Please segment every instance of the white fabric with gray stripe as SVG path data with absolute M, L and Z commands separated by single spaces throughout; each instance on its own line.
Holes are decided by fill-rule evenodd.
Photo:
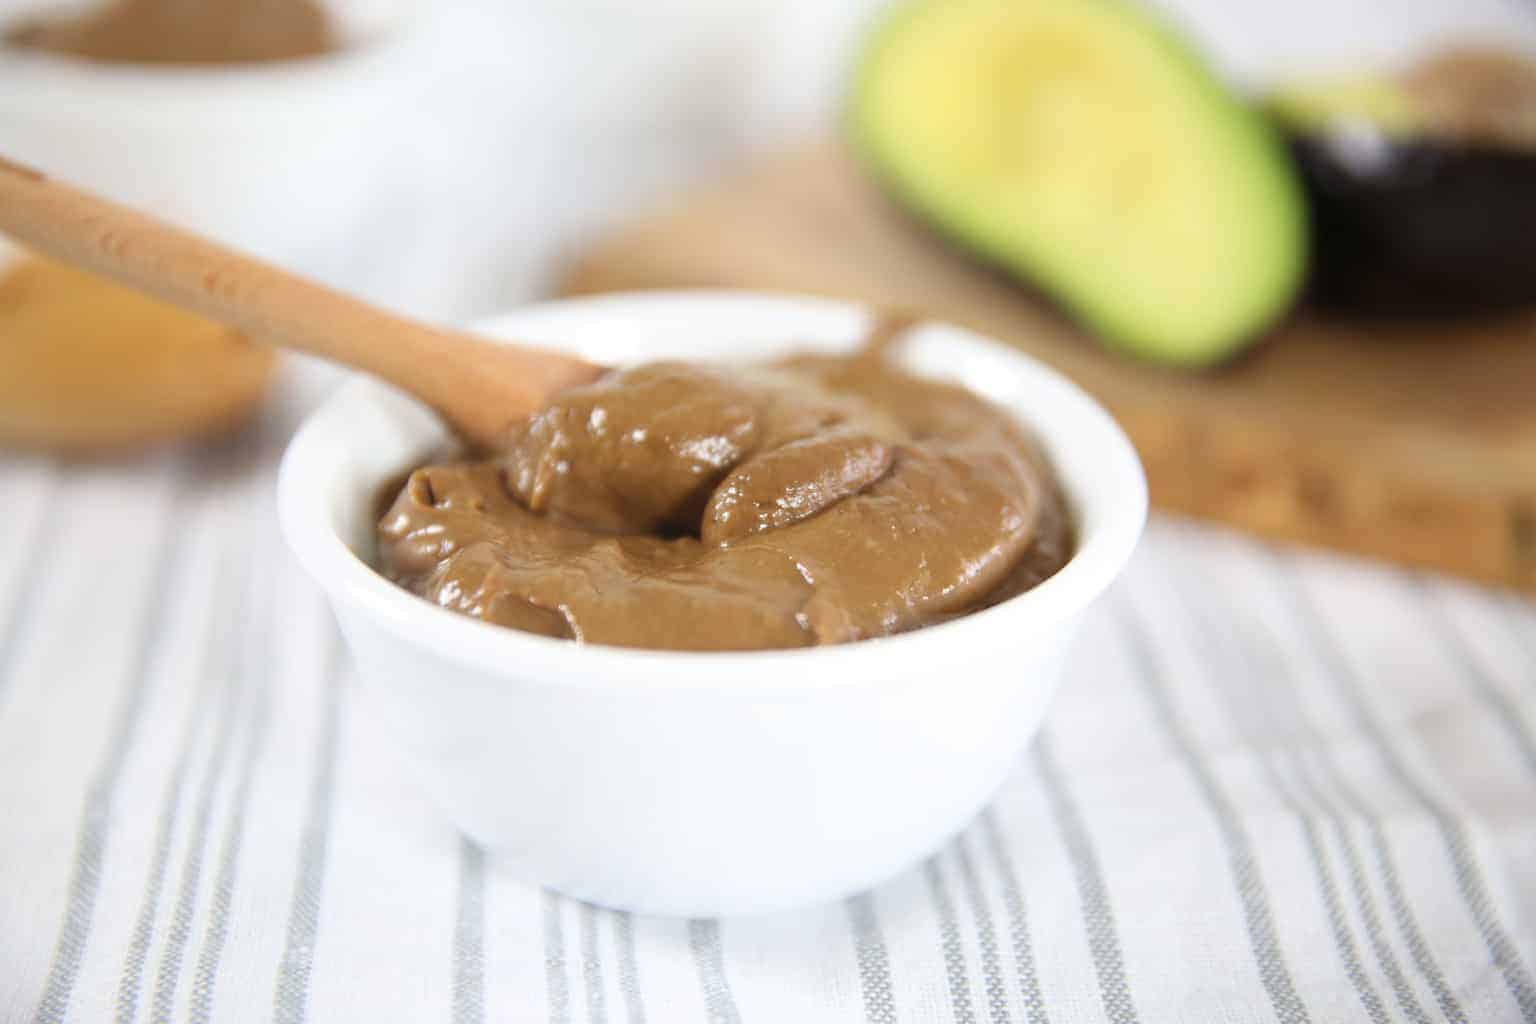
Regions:
M 271 504 L 276 428 L 216 455 L 169 455 L 139 466 L 70 469 L 12 457 L 0 466 L 0 760 L 0 1019 L 7 1021 L 651 1021 L 1022 1021 L 1536 1022 L 1536 606 L 1513 597 L 1326 556 L 1279 551 L 1216 530 L 1156 521 L 1127 579 L 1093 612 L 1046 728 L 987 811 L 939 855 L 878 889 L 835 905 L 750 921 L 654 920 L 593 908 L 519 885 L 431 813 L 351 688 L 346 658 L 320 598 L 279 545 Z

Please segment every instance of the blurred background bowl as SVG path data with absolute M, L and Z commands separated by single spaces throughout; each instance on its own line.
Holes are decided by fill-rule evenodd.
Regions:
M 324 266 L 326 249 L 344 244 L 368 215 L 373 198 L 369 183 L 387 169 L 396 152 L 386 125 L 391 114 L 408 103 L 419 66 L 412 9 L 405 0 L 353 0 L 330 9 L 342 45 L 322 56 L 245 65 L 169 66 L 101 62 L 35 51 L 0 42 L 0 149 L 52 175 L 170 218 L 188 227 L 304 270 Z M 0 32 L 23 19 L 71 12 L 80 4 L 0 3 Z

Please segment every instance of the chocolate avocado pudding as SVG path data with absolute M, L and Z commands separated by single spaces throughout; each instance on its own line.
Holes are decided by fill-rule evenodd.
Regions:
M 904 632 L 983 609 L 1038 584 L 1068 561 L 1073 543 L 1062 496 L 1042 454 L 1012 416 L 962 388 L 909 375 L 888 364 L 879 345 L 851 357 L 799 356 L 770 366 L 741 369 L 665 361 L 612 372 L 595 383 L 565 392 L 512 430 L 501 450 L 482 457 L 427 465 L 413 472 L 378 525 L 380 564 L 386 576 L 442 607 L 516 629 L 590 643 L 681 650 L 748 650 L 834 644 Z

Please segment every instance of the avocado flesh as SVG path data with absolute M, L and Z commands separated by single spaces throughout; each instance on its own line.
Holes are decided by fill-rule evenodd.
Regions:
M 1372 317 L 1470 317 L 1536 306 L 1536 146 L 1508 128 L 1508 119 L 1500 119 L 1497 135 L 1469 133 L 1464 122 L 1480 120 L 1478 110 L 1461 111 L 1460 123 L 1445 123 L 1446 107 L 1429 111 L 1398 75 L 1358 75 L 1290 86 L 1272 93 L 1268 105 L 1283 130 L 1302 177 L 1313 213 L 1310 298 L 1319 306 L 1337 314 Z
M 1263 119 L 1230 95 L 1175 36 L 1137 8 L 1103 0 L 921 0 L 896 9 L 870 37 L 858 67 L 850 111 L 851 138 L 866 163 L 897 199 L 959 244 L 1042 288 L 1112 347 L 1152 361 L 1189 367 L 1219 362 L 1256 337 L 1287 308 L 1304 274 L 1305 222 L 1300 188 L 1286 154 Z
M 1291 132 L 1297 134 L 1316 134 L 1364 125 L 1390 138 L 1409 138 L 1426 131 L 1425 117 L 1406 90 L 1391 77 L 1361 74 L 1310 83 L 1294 84 L 1272 92 L 1266 105 L 1275 118 Z

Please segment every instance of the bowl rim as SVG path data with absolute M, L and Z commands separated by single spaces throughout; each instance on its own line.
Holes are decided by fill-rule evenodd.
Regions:
M 1094 463 L 1116 479 L 1112 500 L 1096 510 L 1094 528 L 1085 530 L 1084 497 L 1063 486 L 1080 528 L 1074 555 L 1061 570 L 1032 589 L 989 608 L 909 632 L 848 643 L 805 648 L 737 651 L 676 651 L 584 644 L 522 632 L 448 611 L 392 583 L 350 549 L 332 525 L 326 502 L 329 492 L 308 482 L 327 478 L 316 473 L 344 408 L 394 390 L 368 378 L 347 382 L 310 413 L 288 445 L 279 470 L 277 503 L 282 532 L 299 562 L 332 601 L 352 606 L 411 646 L 425 648 L 458 664 L 532 680 L 601 689 L 637 686 L 715 690 L 724 693 L 802 693 L 911 675 L 913 664 L 941 667 L 957 650 L 994 648 L 1000 635 L 1031 635 L 1062 626 L 1106 589 L 1127 564 L 1144 527 L 1147 507 L 1146 480 L 1134 447 L 1111 415 L 1094 399 L 1059 372 L 1035 358 L 978 333 L 945 321 L 925 320 L 921 324 L 961 331 L 1010 361 L 1031 390 L 1047 390 L 1070 410 L 1075 429 L 1087 426 L 1100 446 Z M 505 336 L 509 325 L 532 316 L 557 317 L 575 306 L 588 310 L 601 305 L 674 307 L 691 302 L 741 303 L 744 315 L 767 304 L 804 311 L 870 317 L 875 311 L 861 304 L 787 293 L 700 289 L 621 292 L 533 303 L 470 325 L 491 337 Z M 1027 426 L 1044 438 L 1066 428 L 1025 420 Z M 742 674 L 723 684 L 720 675 L 731 668 Z

